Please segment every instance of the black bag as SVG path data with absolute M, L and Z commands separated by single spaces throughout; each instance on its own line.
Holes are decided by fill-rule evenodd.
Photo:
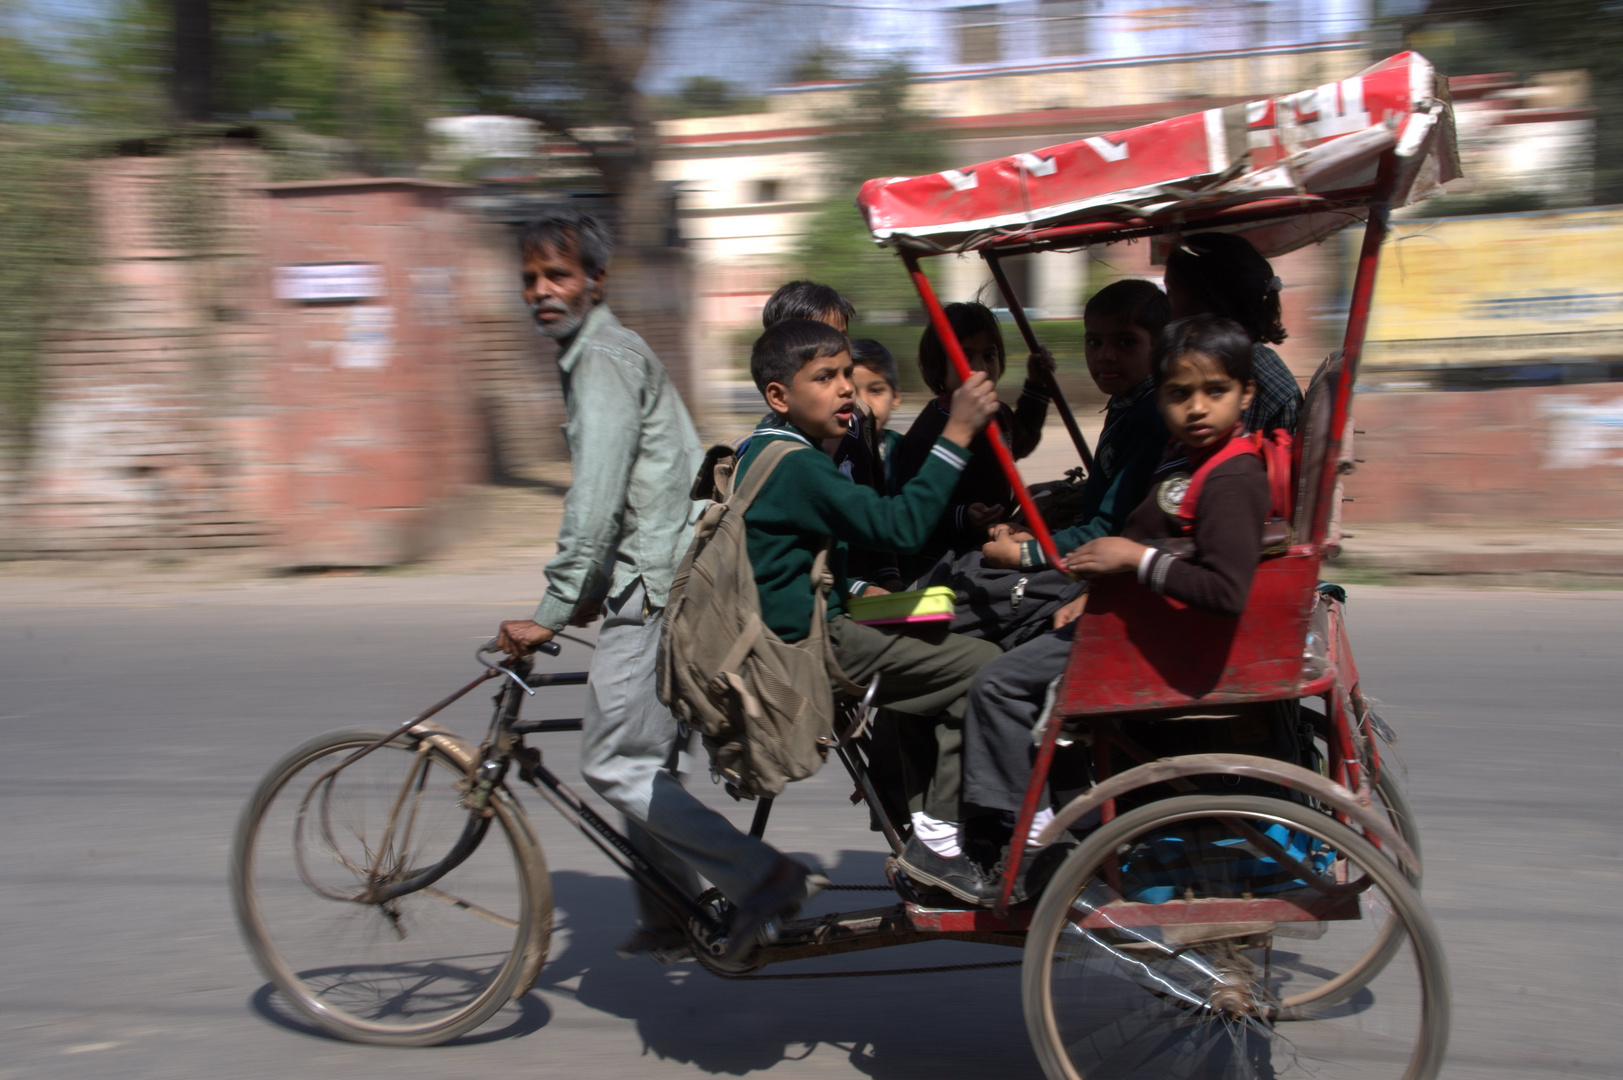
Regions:
M 950 585 L 956 593 L 955 618 L 950 628 L 951 632 L 998 643 L 1006 652 L 1052 628 L 1052 617 L 1058 609 L 1086 591 L 1086 583 L 1073 580 L 1061 571 L 1049 568 L 1036 570 L 990 568 L 978 549 L 950 561 L 945 558 L 931 570 L 929 585 Z

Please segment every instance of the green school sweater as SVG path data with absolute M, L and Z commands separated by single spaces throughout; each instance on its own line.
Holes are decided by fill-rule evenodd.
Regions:
M 945 510 L 969 457 L 967 450 L 944 438 L 938 439 L 916 477 L 896 495 L 886 498 L 846 477 L 808 437 L 774 413 L 755 430 L 741 460 L 735 484 L 742 481 L 760 450 L 774 440 L 785 439 L 802 443 L 811 449 L 786 455 L 745 515 L 747 543 L 764 622 L 784 641 L 798 641 L 808 636 L 815 597 L 809 574 L 815 556 L 829 536 L 835 541 L 830 561 L 836 582 L 828 597 L 830 616 L 842 612 L 846 588 L 845 559 L 849 545 L 908 553 L 916 552 L 928 539 Z

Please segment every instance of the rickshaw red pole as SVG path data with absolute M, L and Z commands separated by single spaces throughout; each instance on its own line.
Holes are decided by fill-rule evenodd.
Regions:
M 1003 439 L 1001 428 L 994 417 L 986 427 L 988 441 L 1025 515 L 1027 525 L 1051 565 L 1057 568 L 1061 566 L 1061 559 L 1050 533 L 1020 475 L 1011 451 Z M 902 257 L 932 324 L 961 380 L 967 380 L 972 374 L 960 342 L 918 261 L 916 253 L 903 250 Z
M 991 271 L 1012 316 L 1030 352 L 1038 353 L 1041 347 L 1022 305 L 1011 285 L 1001 264 L 1000 257 L 991 249 L 984 249 L 981 254 Z M 1058 383 L 1056 373 L 1045 368 L 1042 377 L 1056 409 L 1074 444 L 1089 475 L 1094 472 L 1094 461 L 1090 450 Z
M 1372 305 L 1380 247 L 1386 234 L 1391 192 L 1397 169 L 1394 154 L 1390 151 L 1382 156 L 1372 198 L 1368 204 L 1368 215 L 1355 275 L 1342 351 L 1342 365 L 1328 432 L 1326 461 L 1339 461 L 1354 386 Z M 1336 469 L 1326 468 L 1321 473 L 1309 542 L 1320 545 L 1325 541 L 1333 508 L 1330 501 L 1334 498 Z

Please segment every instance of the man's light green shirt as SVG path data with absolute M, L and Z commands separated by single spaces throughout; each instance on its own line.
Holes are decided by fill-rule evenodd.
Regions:
M 533 621 L 554 631 L 563 628 L 583 601 L 604 597 L 622 599 L 641 579 L 651 608 L 664 607 L 676 567 L 686 549 L 701 506 L 688 496 L 703 456 L 692 420 L 660 361 L 640 337 L 622 325 L 604 304 L 591 310 L 574 341 L 557 361 L 568 419 L 565 432 L 573 464 L 573 483 L 567 495 L 556 555 L 546 567 L 547 588 Z

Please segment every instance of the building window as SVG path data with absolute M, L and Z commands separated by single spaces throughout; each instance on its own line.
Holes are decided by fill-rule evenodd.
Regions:
M 780 202 L 782 197 L 781 184 L 780 179 L 758 179 L 753 182 L 753 197 L 751 201 L 758 204 Z
M 1053 57 L 1085 55 L 1088 51 L 1088 10 L 1091 5 L 1089 0 L 1041 0 L 1040 30 L 1044 54 Z
M 958 60 L 960 64 L 978 64 L 993 63 L 1002 59 L 1001 40 L 1001 27 L 998 4 L 959 7 L 955 12 L 957 22 Z

